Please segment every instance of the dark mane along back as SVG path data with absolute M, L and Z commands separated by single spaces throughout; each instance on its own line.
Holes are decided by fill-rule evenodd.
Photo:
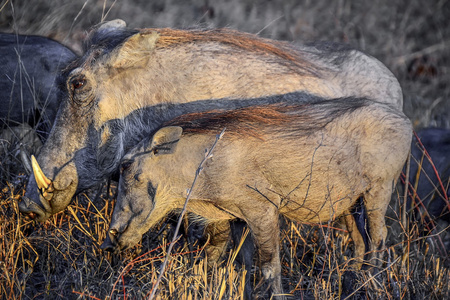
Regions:
M 209 133 L 220 133 L 225 127 L 227 136 L 249 137 L 262 138 L 264 134 L 271 133 L 294 138 L 301 136 L 308 135 L 323 128 L 332 121 L 346 114 L 349 114 L 362 107 L 370 105 L 371 101 L 360 98 L 340 98 L 342 99 L 326 100 L 299 104 L 295 104 L 283 102 L 274 104 L 258 105 L 232 110 L 216 110 L 205 112 L 191 113 L 180 116 L 163 125 L 166 126 L 179 126 L 183 128 L 184 134 Z

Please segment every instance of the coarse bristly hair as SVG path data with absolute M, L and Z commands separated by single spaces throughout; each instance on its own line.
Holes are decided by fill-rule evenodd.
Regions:
M 290 103 L 284 102 L 262 105 L 258 105 L 231 110 L 215 110 L 203 112 L 199 112 L 182 115 L 166 123 L 167 126 L 179 126 L 183 128 L 183 132 L 188 135 L 200 133 L 215 133 L 220 132 L 225 127 L 227 131 L 227 136 L 250 136 L 258 138 L 262 138 L 262 134 L 269 131 L 285 137 L 297 138 L 297 137 L 310 134 L 325 127 L 329 123 L 345 114 L 349 114 L 362 107 L 370 105 L 373 101 L 363 98 L 356 98 L 351 97 L 339 99 L 326 100 L 304 103 Z
M 243 32 L 227 28 L 211 29 L 198 29 L 184 30 L 165 28 L 157 28 L 153 29 L 146 29 L 142 32 L 151 31 L 159 32 L 160 36 L 156 44 L 156 48 L 165 48 L 181 46 L 190 43 L 206 44 L 207 43 L 215 43 L 228 46 L 233 49 L 251 53 L 256 53 L 263 56 L 271 56 L 275 57 L 277 62 L 289 68 L 293 71 L 313 76 L 320 77 L 321 68 L 305 59 L 304 54 L 296 49 L 288 42 L 266 39 L 253 34 Z
M 159 128 L 171 125 L 170 120 L 176 120 L 177 117 L 190 115 L 195 116 L 190 112 L 212 112 L 210 113 L 231 111 L 245 107 L 254 106 L 260 106 L 282 102 L 286 105 L 291 104 L 320 102 L 323 98 L 302 92 L 295 92 L 281 95 L 277 95 L 257 98 L 243 99 L 217 99 L 194 101 L 186 103 L 167 103 L 147 107 L 134 111 L 124 119 L 117 119 L 106 122 L 101 130 L 110 130 L 110 141 L 105 142 L 106 147 L 101 148 L 99 153 L 107 149 L 109 153 L 103 157 L 104 161 L 114 161 L 113 157 L 121 157 L 127 151 L 143 140 L 149 140 L 152 136 Z M 115 150 L 121 153 L 112 155 Z M 95 147 L 96 142 L 93 142 L 91 146 Z M 94 136 L 100 136 L 100 132 Z M 207 114 L 203 117 L 207 118 Z
M 87 67 L 92 66 L 99 57 L 109 54 L 114 49 L 131 36 L 140 32 L 143 33 L 157 32 L 159 36 L 155 46 L 156 49 L 164 49 L 174 47 L 183 47 L 187 44 L 196 44 L 200 45 L 211 44 L 226 46 L 220 50 L 226 52 L 233 51 L 258 54 L 262 56 L 286 67 L 297 73 L 315 77 L 319 77 L 324 68 L 312 63 L 310 60 L 305 59 L 305 54 L 297 49 L 287 42 L 268 39 L 263 38 L 256 35 L 226 28 L 216 29 L 194 29 L 186 30 L 166 28 L 152 28 L 137 30 L 138 29 L 116 28 L 113 30 L 94 30 L 88 37 L 83 46 L 85 54 L 80 58 L 68 66 L 65 71 L 67 73 L 74 69 L 82 66 Z M 199 51 L 208 51 L 208 47 L 204 47 Z M 218 51 L 217 47 L 212 51 Z

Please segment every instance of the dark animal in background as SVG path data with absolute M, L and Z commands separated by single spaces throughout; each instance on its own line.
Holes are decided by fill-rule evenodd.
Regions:
M 425 156 L 416 138 L 413 139 L 411 150 L 412 156 L 409 183 L 416 187 L 416 191 L 418 198 L 423 202 L 423 207 L 416 198 L 417 209 L 426 210 L 432 219 L 441 219 L 450 223 L 449 201 L 445 198 L 450 199 L 450 129 L 438 128 L 426 128 L 418 131 L 417 134 L 423 146 L 426 150 L 431 158 L 432 162 Z M 436 175 L 435 168 L 439 176 L 443 186 L 442 188 Z M 434 164 L 435 170 L 432 164 Z
M 15 126 L 11 126 L 0 130 L 0 190 L 9 183 L 16 181 L 17 177 L 21 177 L 25 173 L 30 174 L 32 171 L 32 167 L 28 162 L 29 160 L 27 156 L 31 153 L 37 153 L 42 146 L 42 142 L 37 133 L 36 130 L 26 123 Z
M 169 122 L 150 138 L 146 139 L 122 158 L 118 197 L 107 237 L 102 247 L 108 249 L 126 249 L 138 243 L 143 234 L 173 210 L 180 210 L 183 206 L 187 190 L 193 181 L 198 166 L 204 157 L 204 150 L 213 144 L 217 133 L 226 127 L 226 133 L 216 146 L 212 157 L 207 161 L 190 198 L 187 211 L 201 216 L 209 227 L 219 226 L 223 234 L 213 236 L 207 252 L 216 255 L 229 238 L 229 220 L 243 219 L 250 228 L 258 250 L 264 276 L 271 284 L 274 294 L 282 294 L 279 248 L 279 213 L 293 220 L 316 223 L 325 222 L 344 216 L 349 231 L 355 244 L 355 257 L 361 261 L 366 250 L 363 239 L 350 212 L 362 196 L 367 213 L 370 257 L 377 258 L 373 251 L 383 249 L 387 231 L 384 218 L 395 184 L 410 150 L 412 131 L 411 123 L 404 114 L 387 105 L 365 99 L 347 98 L 297 104 L 279 103 L 221 112 L 217 111 L 187 114 Z
M 85 45 L 85 54 L 65 72 L 66 91 L 60 100 L 61 105 L 54 127 L 36 160 L 43 170 L 36 169 L 35 175 L 30 177 L 25 196 L 19 206 L 23 213 L 33 212 L 42 221 L 67 207 L 73 195 L 97 184 L 118 170 L 121 157 L 144 137 L 150 134 L 165 121 L 183 113 L 208 110 L 228 106 L 241 107 L 246 105 L 239 100 L 301 91 L 327 98 L 354 96 L 364 96 L 380 102 L 389 103 L 400 112 L 402 108 L 402 92 L 397 80 L 387 68 L 377 60 L 356 50 L 320 43 L 307 46 L 294 46 L 289 43 L 265 39 L 249 34 L 227 29 L 200 30 L 150 29 L 133 30 L 127 29 L 123 21 L 115 20 L 103 24 L 91 33 Z M 218 103 L 213 99 L 229 99 Z M 149 108 L 151 113 L 142 113 Z
M 47 137 L 56 116 L 61 98 L 58 93 L 57 78 L 60 72 L 67 64 L 75 59 L 76 55 L 68 48 L 58 42 L 44 37 L 36 36 L 0 33 L 0 129 L 25 123 L 37 129 L 43 140 Z

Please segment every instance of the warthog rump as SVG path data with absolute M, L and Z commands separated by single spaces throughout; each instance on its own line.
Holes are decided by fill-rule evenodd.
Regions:
M 384 217 L 394 186 L 409 152 L 412 133 L 411 122 L 400 112 L 387 105 L 360 98 L 349 98 L 308 102 L 301 104 L 283 103 L 280 96 L 280 103 L 243 108 L 230 111 L 213 111 L 183 115 L 168 123 L 151 137 L 144 140 L 122 158 L 118 197 L 107 237 L 102 247 L 109 249 L 126 249 L 136 244 L 145 232 L 172 211 L 182 209 L 185 200 L 186 189 L 190 187 L 206 149 L 213 144 L 216 134 L 226 127 L 225 134 L 216 146 L 212 158 L 207 161 L 191 195 L 187 210 L 202 217 L 209 227 L 219 226 L 225 234 L 213 236 L 207 252 L 214 256 L 227 240 L 228 234 L 223 229 L 229 221 L 238 218 L 244 220 L 250 228 L 259 252 L 264 277 L 272 281 L 273 293 L 282 293 L 279 254 L 279 234 L 278 221 L 280 213 L 293 220 L 317 223 L 344 216 L 355 246 L 355 256 L 362 260 L 365 252 L 364 241 L 350 212 L 362 196 L 367 213 L 367 226 L 370 252 L 383 248 L 387 232 Z
M 154 129 L 174 116 L 191 111 L 202 111 L 229 105 L 235 107 L 246 106 L 239 103 L 245 99 L 301 91 L 327 98 L 350 96 L 365 96 L 378 101 L 388 103 L 400 111 L 402 107 L 402 93 L 398 82 L 389 70 L 377 60 L 349 47 L 326 43 L 303 46 L 294 46 L 288 43 L 265 39 L 249 34 L 227 29 L 203 30 L 148 29 L 134 30 L 126 29 L 123 21 L 115 20 L 101 25 L 90 34 L 85 47 L 85 54 L 68 68 L 64 74 L 66 87 L 52 132 L 37 158 L 38 173 L 43 173 L 51 182 L 51 190 L 37 188 L 44 183 L 36 183 L 35 176 L 30 177 L 25 196 L 19 206 L 22 212 L 35 212 L 41 221 L 66 208 L 74 194 L 100 183 L 102 179 L 117 171 L 121 156 L 148 133 L 148 126 L 140 127 L 143 122 Z M 222 99 L 235 100 L 233 104 L 220 103 L 210 99 Z M 183 107 L 176 112 L 166 113 L 179 106 Z M 152 113 L 142 113 L 149 108 Z

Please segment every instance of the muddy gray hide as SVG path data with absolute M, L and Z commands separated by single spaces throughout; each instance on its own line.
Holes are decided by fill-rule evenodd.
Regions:
M 19 125 L 25 123 L 36 129 L 43 140 L 47 137 L 52 126 L 61 100 L 58 87 L 58 76 L 61 70 L 77 57 L 69 48 L 55 41 L 44 37 L 37 36 L 0 33 L 0 128 Z

